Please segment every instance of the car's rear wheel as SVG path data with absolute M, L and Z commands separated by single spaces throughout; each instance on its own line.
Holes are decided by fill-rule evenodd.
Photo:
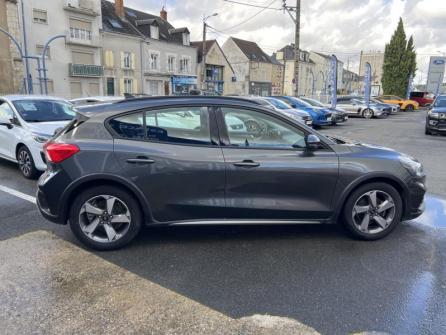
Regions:
M 401 220 L 403 207 L 401 197 L 396 189 L 391 185 L 384 183 L 370 183 L 360 187 L 352 193 L 345 204 L 343 214 L 344 218 L 344 222 L 349 231 L 357 238 L 368 240 L 374 240 L 379 239 L 389 234 Z
M 17 161 L 21 172 L 24 177 L 30 179 L 35 179 L 39 175 L 39 171 L 36 169 L 34 161 L 32 156 L 29 150 L 26 146 L 23 145 L 18 149 L 17 154 Z
M 88 189 L 75 198 L 70 210 L 69 221 L 70 227 L 72 231 L 79 240 L 90 248 L 98 250 L 109 250 L 121 248 L 132 241 L 138 233 L 141 227 L 142 215 L 137 200 L 130 194 L 126 191 L 118 187 L 112 186 L 101 186 Z
M 362 111 L 362 117 L 366 119 L 371 119 L 373 116 L 374 115 L 373 110 L 372 110 L 368 108 Z
M 413 112 L 414 110 L 414 106 L 410 104 L 406 106 L 405 111 L 408 112 Z

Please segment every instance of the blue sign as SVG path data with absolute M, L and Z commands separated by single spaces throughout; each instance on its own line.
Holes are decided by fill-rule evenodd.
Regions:
M 197 85 L 197 77 L 195 76 L 172 76 L 172 84 L 175 85 Z
M 445 64 L 445 60 L 441 59 L 437 59 L 432 62 L 436 65 L 441 65 Z
M 367 107 L 368 109 L 370 105 L 371 87 L 371 70 L 372 72 L 371 66 L 369 62 L 366 62 L 365 65 L 364 87 L 364 96 Z
M 332 54 L 331 59 L 330 78 L 331 98 L 331 106 L 333 109 L 336 108 L 337 102 L 337 65 L 338 61 L 336 56 Z

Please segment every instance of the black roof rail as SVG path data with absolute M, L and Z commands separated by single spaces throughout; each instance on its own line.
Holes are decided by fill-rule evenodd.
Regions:
M 180 95 L 178 96 L 159 96 L 137 97 L 129 97 L 123 100 L 115 102 L 115 104 L 122 104 L 132 102 L 138 102 L 156 100 L 177 100 L 186 99 L 215 100 L 230 100 L 235 101 L 246 102 L 251 103 L 256 105 L 260 105 L 260 103 L 251 99 L 247 97 L 211 96 L 199 95 Z

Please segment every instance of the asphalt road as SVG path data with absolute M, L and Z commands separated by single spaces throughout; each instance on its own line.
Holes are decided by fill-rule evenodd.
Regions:
M 428 137 L 424 135 L 423 111 L 411 114 L 402 113 L 385 120 L 350 119 L 347 124 L 329 128 L 321 131 L 394 148 L 417 157 L 426 167 L 429 192 L 436 195 L 428 198 L 426 213 L 419 219 L 401 224 L 389 237 L 373 243 L 350 240 L 339 226 L 296 226 L 202 227 L 146 228 L 133 245 L 122 250 L 94 254 L 139 276 L 194 300 L 232 318 L 238 318 L 255 314 L 265 314 L 293 318 L 325 334 L 343 334 L 365 331 L 379 331 L 394 334 L 446 334 L 446 175 L 443 171 L 446 160 L 446 137 Z M 51 231 L 66 241 L 79 245 L 67 227 L 51 224 L 40 217 L 33 204 L 0 191 L 0 241 L 38 230 Z M 35 195 L 35 181 L 23 180 L 13 163 L 0 162 L 0 184 L 30 195 Z

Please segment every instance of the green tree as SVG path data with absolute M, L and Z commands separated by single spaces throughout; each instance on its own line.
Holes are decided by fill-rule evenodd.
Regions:
M 416 54 L 412 35 L 407 42 L 402 19 L 400 18 L 397 28 L 391 38 L 390 42 L 385 47 L 382 83 L 384 93 L 392 95 L 405 96 L 407 89 L 410 74 L 415 75 L 416 67 Z

